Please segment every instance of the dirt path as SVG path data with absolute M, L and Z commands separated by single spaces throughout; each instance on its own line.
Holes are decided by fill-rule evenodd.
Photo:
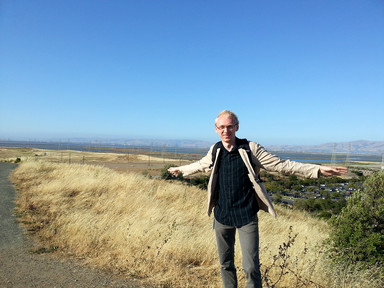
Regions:
M 77 287 L 81 288 L 96 287 L 128 287 L 132 288 L 145 287 L 150 287 L 135 282 L 131 280 L 125 279 L 82 266 L 74 261 L 59 259 L 53 255 L 45 254 L 33 254 L 30 252 L 34 245 L 33 241 L 24 236 L 23 231 L 17 223 L 13 215 L 14 207 L 15 190 L 8 178 L 13 169 L 16 168 L 16 164 L 4 163 L 0 163 L 0 288 L 14 288 L 37 287 L 41 288 L 50 287 L 66 287 L 70 288 Z

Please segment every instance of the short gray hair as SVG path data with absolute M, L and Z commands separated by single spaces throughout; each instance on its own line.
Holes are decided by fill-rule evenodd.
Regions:
M 239 121 L 237 115 L 229 110 L 225 110 L 221 112 L 220 112 L 215 120 L 215 125 L 217 122 L 218 118 L 222 116 L 226 116 L 230 118 L 235 122 L 234 125 L 238 125 L 239 123 Z

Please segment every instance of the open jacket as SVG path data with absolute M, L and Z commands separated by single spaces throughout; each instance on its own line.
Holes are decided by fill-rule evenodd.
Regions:
M 274 218 L 277 216 L 270 198 L 265 188 L 259 180 L 258 175 L 261 168 L 269 171 L 300 175 L 309 178 L 318 178 L 320 168 L 319 165 L 308 164 L 287 160 L 282 160 L 278 157 L 268 152 L 259 144 L 249 141 L 249 147 L 251 151 L 252 163 L 251 165 L 246 149 L 238 147 L 242 159 L 248 170 L 248 175 L 253 186 L 260 209 L 271 214 Z M 208 207 L 207 212 L 209 217 L 218 199 L 219 188 L 218 181 L 219 165 L 215 165 L 220 162 L 217 161 L 221 148 L 217 148 L 215 161 L 212 167 L 212 153 L 214 145 L 212 145 L 209 150 L 206 156 L 192 164 L 176 167 L 186 176 L 199 172 L 211 172 L 209 181 L 207 195 Z

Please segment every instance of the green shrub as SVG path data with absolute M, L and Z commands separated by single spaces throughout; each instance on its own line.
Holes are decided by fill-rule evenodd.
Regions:
M 358 263 L 375 264 L 384 265 L 384 172 L 379 172 L 373 174 L 366 179 L 361 190 L 357 191 L 352 197 L 348 199 L 346 207 L 344 207 L 339 215 L 333 217 L 330 222 L 332 229 L 330 236 L 330 251 L 336 260 L 343 261 L 354 264 Z
M 190 184 L 198 187 L 203 190 L 207 189 L 209 180 L 209 177 L 207 176 L 202 176 L 200 177 L 195 177 L 191 179 L 190 180 Z
M 168 180 L 178 180 L 182 181 L 184 179 L 182 174 L 180 174 L 177 176 L 172 175 L 168 170 L 171 167 L 177 167 L 177 165 L 171 164 L 164 166 L 161 170 L 161 176 L 160 174 L 161 179 Z

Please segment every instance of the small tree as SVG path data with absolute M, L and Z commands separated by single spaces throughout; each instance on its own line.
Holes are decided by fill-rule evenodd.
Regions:
M 351 198 L 347 200 L 347 204 L 338 216 L 334 216 L 331 220 L 332 231 L 330 235 L 330 243 L 332 248 L 330 250 L 338 260 L 354 263 L 358 262 L 384 265 L 384 172 L 373 173 L 364 183 L 363 189 L 355 193 Z

